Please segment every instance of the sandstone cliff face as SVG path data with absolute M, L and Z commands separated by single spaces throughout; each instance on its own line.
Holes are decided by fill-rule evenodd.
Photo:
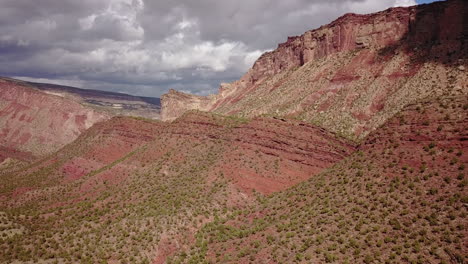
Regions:
M 354 139 L 361 139 L 392 116 L 406 105 L 422 98 L 446 94 L 464 94 L 468 92 L 466 71 L 468 48 L 466 37 L 468 33 L 468 5 L 466 1 L 450 0 L 448 1 L 407 8 L 395 8 L 369 15 L 348 14 L 330 24 L 296 37 L 291 37 L 274 51 L 266 53 L 259 58 L 248 72 L 238 81 L 221 87 L 218 94 L 205 97 L 170 93 L 162 98 L 162 120 L 172 120 L 188 109 L 195 109 L 218 112 L 224 114 L 250 117 L 262 115 L 288 116 L 314 123 Z
M 212 97 L 206 97 L 187 94 L 170 89 L 169 93 L 162 95 L 161 100 L 161 106 L 162 110 L 161 115 L 163 120 L 173 120 L 182 115 L 189 110 L 193 110 L 208 111 L 211 107 L 213 102 Z
M 24 153 L 22 156 L 29 159 L 40 156 L 46 155 L 75 140 L 82 132 L 90 127 L 95 123 L 109 118 L 106 114 L 97 112 L 78 103 L 61 97 L 47 94 L 28 86 L 21 82 L 18 82 L 0 79 L 0 149 L 6 150 L 0 152 L 0 159 L 2 160 L 11 154 L 15 156 L 21 156 L 20 153 Z

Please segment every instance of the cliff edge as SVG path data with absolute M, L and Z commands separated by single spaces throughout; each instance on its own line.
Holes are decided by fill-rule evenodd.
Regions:
M 468 2 L 459 0 L 451 0 L 442 2 L 405 8 L 393 8 L 377 13 L 366 15 L 347 14 L 329 24 L 295 37 L 290 37 L 273 51 L 263 54 L 240 80 L 227 84 L 222 84 L 217 94 L 204 97 L 186 94 L 172 90 L 167 94 L 162 96 L 162 120 L 173 120 L 188 110 L 194 109 L 244 117 L 252 117 L 261 115 L 290 117 L 313 123 L 353 139 L 361 139 L 407 105 L 423 98 L 444 95 L 464 95 L 468 93 L 466 68 L 467 70 Z

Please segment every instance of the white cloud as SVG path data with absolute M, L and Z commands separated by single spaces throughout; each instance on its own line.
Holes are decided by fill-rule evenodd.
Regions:
M 394 6 L 397 7 L 405 7 L 410 6 L 417 5 L 416 1 L 414 0 L 396 0 Z
M 243 43 L 235 42 L 223 42 L 218 44 L 208 41 L 200 41 L 199 43 L 188 45 L 181 43 L 176 43 L 173 50 L 166 52 L 162 52 L 161 57 L 161 63 L 170 69 L 200 67 L 205 67 L 217 72 L 221 71 L 225 71 L 232 62 L 231 60 L 236 57 L 250 58 L 246 62 L 250 63 L 254 56 L 258 56 L 262 53 L 258 50 L 249 52 L 247 47 Z M 239 65 L 244 70 L 251 65 Z
M 82 18 L 78 19 L 80 20 L 78 21 L 81 28 L 81 30 L 89 30 L 93 27 L 95 20 L 97 16 L 96 14 L 92 14 L 92 15 Z
M 94 88 L 98 88 L 157 96 L 172 88 L 190 91 L 199 94 L 205 94 L 216 89 L 219 83 L 232 81 L 240 77 L 262 53 L 275 47 L 289 36 L 299 34 L 327 23 L 348 12 L 367 13 L 378 11 L 394 6 L 416 4 L 413 0 L 297 0 L 292 1 L 250 0 L 229 1 L 225 0 L 179 0 L 167 1 L 133 0 L 41 0 L 41 6 L 28 0 L 0 0 L 0 75 L 34 77 L 43 76 L 40 80 L 56 83 Z

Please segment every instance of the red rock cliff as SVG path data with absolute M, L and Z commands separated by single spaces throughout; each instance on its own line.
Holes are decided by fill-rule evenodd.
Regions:
M 189 109 L 195 109 L 218 112 L 224 114 L 244 116 L 269 115 L 291 116 L 319 124 L 334 131 L 353 137 L 362 137 L 381 124 L 405 105 L 423 97 L 452 93 L 461 93 L 466 91 L 467 85 L 465 68 L 467 55 L 467 28 L 468 6 L 466 1 L 455 0 L 405 8 L 395 8 L 369 15 L 346 14 L 328 25 L 309 31 L 299 37 L 290 37 L 274 51 L 263 54 L 240 80 L 228 85 L 223 85 L 218 94 L 207 97 L 198 97 L 171 93 L 162 97 L 162 120 L 173 120 Z

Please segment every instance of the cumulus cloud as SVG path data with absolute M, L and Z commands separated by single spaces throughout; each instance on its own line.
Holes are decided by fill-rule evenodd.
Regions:
M 394 6 L 397 7 L 403 7 L 417 5 L 416 1 L 414 0 L 397 0 Z
M 394 6 L 404 6 L 416 4 L 413 0 L 293 0 L 289 1 L 251 0 L 230 1 L 226 0 L 79 0 L 34 0 L 0 0 L 0 76 L 18 76 L 24 79 L 72 85 L 86 88 L 101 89 L 150 96 L 159 96 L 171 88 L 198 94 L 208 94 L 216 91 L 219 83 L 232 81 L 240 77 L 264 51 L 273 49 L 288 36 L 301 34 L 305 31 L 327 23 L 348 12 L 370 13 Z

